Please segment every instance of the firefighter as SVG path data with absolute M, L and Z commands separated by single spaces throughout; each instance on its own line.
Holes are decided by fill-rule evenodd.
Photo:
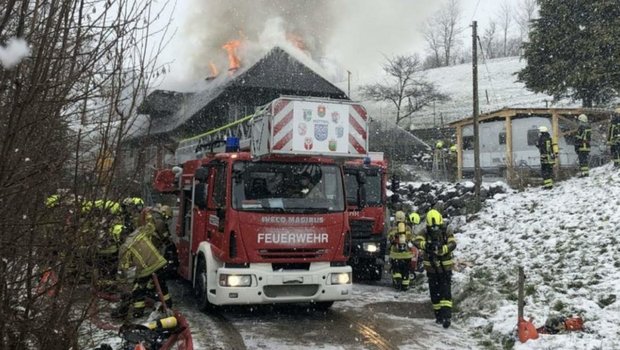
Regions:
M 422 272 L 424 268 L 423 263 L 423 257 L 419 249 L 415 246 L 411 248 L 413 256 L 412 259 L 412 270 L 413 268 L 412 274 L 415 278 L 417 273 Z M 414 237 L 418 235 L 424 228 L 424 226 L 420 225 L 421 221 L 420 215 L 416 212 L 412 212 L 408 215 L 409 223 L 411 226 L 411 230 Z
M 152 276 L 153 272 L 158 278 L 166 305 L 171 308 L 172 302 L 165 280 L 159 277 L 167 263 L 150 239 L 156 234 L 161 234 L 162 226 L 155 223 L 162 220 L 162 214 L 156 207 L 146 212 L 145 223 L 133 232 L 121 246 L 119 250 L 119 273 L 129 282 L 133 285 L 131 294 L 123 296 L 121 304 L 111 315 L 116 318 L 123 318 L 128 316 L 130 308 L 133 308 L 132 316 L 136 318 L 144 316 L 145 307 L 145 300 L 147 296 L 154 300 L 159 300 Z
M 124 216 L 124 224 L 126 228 L 126 232 L 131 233 L 140 226 L 140 219 L 142 211 L 144 208 L 144 202 L 141 198 L 137 197 L 128 197 L 123 200 L 121 205 Z
M 456 247 L 456 242 L 452 230 L 445 225 L 441 213 L 433 208 L 427 213 L 426 220 L 426 227 L 420 234 L 415 237 L 414 245 L 423 251 L 424 265 L 427 273 L 427 277 L 429 285 L 430 296 L 437 324 L 442 324 L 444 328 L 448 328 L 451 323 L 452 306 L 451 285 L 452 270 L 453 266 L 452 253 Z
M 86 229 L 92 229 L 96 230 L 97 248 L 95 259 L 95 266 L 100 278 L 96 280 L 99 286 L 105 288 L 110 287 L 116 275 L 118 262 L 118 250 L 121 240 L 121 235 L 125 228 L 120 204 L 116 202 L 108 200 L 96 200 L 92 205 L 92 209 L 89 209 L 90 213 L 90 225 L 87 224 Z
M 457 150 L 457 146 L 454 144 L 452 144 L 449 149 L 448 151 L 447 170 L 448 174 L 448 178 L 451 182 L 455 182 L 458 181 L 457 166 L 458 159 Z
M 608 131 L 607 139 L 607 143 L 610 147 L 611 154 L 615 167 L 620 167 L 620 108 L 617 108 L 612 118 Z
M 162 275 L 165 278 L 173 278 L 176 274 L 176 270 L 178 267 L 178 257 L 175 244 L 172 239 L 169 228 L 170 221 L 172 218 L 173 213 L 171 207 L 167 205 L 158 205 L 158 210 L 162 215 L 153 219 L 157 230 L 153 233 L 152 242 L 166 260 L 167 264 Z
M 589 155 L 590 151 L 591 131 L 591 127 L 585 114 L 580 114 L 578 117 L 579 125 L 575 137 L 575 151 L 578 155 L 579 167 L 580 172 L 579 175 L 581 177 L 585 177 L 589 176 Z
M 406 217 L 404 211 L 397 211 L 395 214 L 395 226 L 388 231 L 388 242 L 390 249 L 390 254 L 389 254 L 391 266 L 393 284 L 396 289 L 404 291 L 408 290 L 410 283 L 410 268 L 413 255 L 411 250 L 413 237 L 411 229 L 406 224 Z
M 536 147 L 539 149 L 540 155 L 541 169 L 541 173 L 543 181 L 543 188 L 547 189 L 551 189 L 553 186 L 553 167 L 555 163 L 555 152 L 554 154 L 552 139 L 546 126 L 539 126 L 539 136 Z

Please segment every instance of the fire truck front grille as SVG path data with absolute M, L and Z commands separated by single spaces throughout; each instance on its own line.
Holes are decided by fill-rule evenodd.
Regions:
M 372 229 L 374 224 L 374 220 L 350 220 L 350 225 L 352 236 L 352 238 L 368 238 L 372 236 Z
M 298 248 L 296 249 L 263 249 L 259 250 L 259 255 L 264 259 L 313 259 L 321 257 L 325 253 L 325 249 Z
M 270 298 L 285 297 L 310 297 L 314 295 L 318 292 L 319 285 L 266 285 L 263 289 L 265 295 Z

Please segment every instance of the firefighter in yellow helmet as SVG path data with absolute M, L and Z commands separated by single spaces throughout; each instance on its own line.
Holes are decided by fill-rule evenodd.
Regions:
M 144 315 L 145 307 L 145 298 L 148 297 L 158 301 L 159 299 L 152 276 L 153 272 L 157 275 L 163 295 L 163 297 L 168 307 L 172 307 L 172 301 L 165 280 L 158 277 L 168 263 L 151 241 L 151 237 L 158 231 L 162 229 L 161 225 L 156 225 L 156 221 L 160 220 L 161 212 L 154 208 L 148 210 L 145 223 L 133 232 L 121 246 L 119 250 L 119 272 L 133 285 L 131 295 L 125 295 L 119 307 L 112 314 L 113 317 L 127 317 L 131 305 L 133 309 L 132 317 L 140 317 Z
M 539 136 L 536 147 L 539 149 L 540 156 L 541 170 L 541 174 L 543 181 L 543 189 L 551 189 L 553 186 L 553 167 L 555 164 L 556 155 L 554 151 L 553 142 L 547 126 L 539 126 Z
M 575 152 L 577 153 L 579 162 L 580 172 L 579 177 L 585 177 L 589 176 L 589 158 L 591 138 L 591 127 L 585 114 L 580 114 L 578 117 L 579 125 L 575 135 Z
M 137 197 L 128 197 L 122 200 L 121 209 L 124 215 L 124 224 L 128 232 L 130 233 L 140 226 L 140 220 L 142 212 L 144 208 L 144 202 L 141 198 Z
M 456 242 L 452 230 L 445 225 L 442 215 L 439 211 L 432 209 L 427 213 L 425 230 L 416 236 L 414 240 L 414 245 L 423 251 L 424 263 L 428 280 L 431 300 L 437 323 L 442 324 L 444 328 L 448 328 L 451 323 L 452 305 L 451 286 L 451 282 L 453 263 L 453 252 L 456 247 Z
M 393 285 L 398 290 L 407 291 L 410 284 L 410 266 L 413 255 L 411 251 L 413 235 L 410 227 L 406 226 L 406 214 L 402 211 L 395 212 L 395 226 L 388 231 L 388 242 L 390 251 L 389 255 L 390 259 Z

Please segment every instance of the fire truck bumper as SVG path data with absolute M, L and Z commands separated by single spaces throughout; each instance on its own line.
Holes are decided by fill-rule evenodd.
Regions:
M 217 285 L 209 288 L 209 299 L 211 303 L 218 305 L 275 303 L 320 302 L 347 300 L 351 298 L 352 291 L 351 266 L 330 266 L 330 263 L 311 263 L 309 270 L 278 270 L 274 271 L 271 264 L 251 264 L 249 268 L 228 268 L 224 267 L 217 270 Z

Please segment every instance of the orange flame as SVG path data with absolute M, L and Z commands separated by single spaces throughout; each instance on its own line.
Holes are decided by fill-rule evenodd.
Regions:
M 218 76 L 219 74 L 219 72 L 216 66 L 213 62 L 209 62 L 208 64 L 210 71 L 211 75 L 206 79 L 212 79 Z
M 296 34 L 291 33 L 287 33 L 286 35 L 286 39 L 293 45 L 299 49 L 305 52 L 307 51 L 307 48 L 304 41 L 302 37 Z
M 222 48 L 226 50 L 228 54 L 229 67 L 229 71 L 233 71 L 237 70 L 240 66 L 240 61 L 236 53 L 236 49 L 240 46 L 241 42 L 240 40 L 232 40 L 224 44 Z

